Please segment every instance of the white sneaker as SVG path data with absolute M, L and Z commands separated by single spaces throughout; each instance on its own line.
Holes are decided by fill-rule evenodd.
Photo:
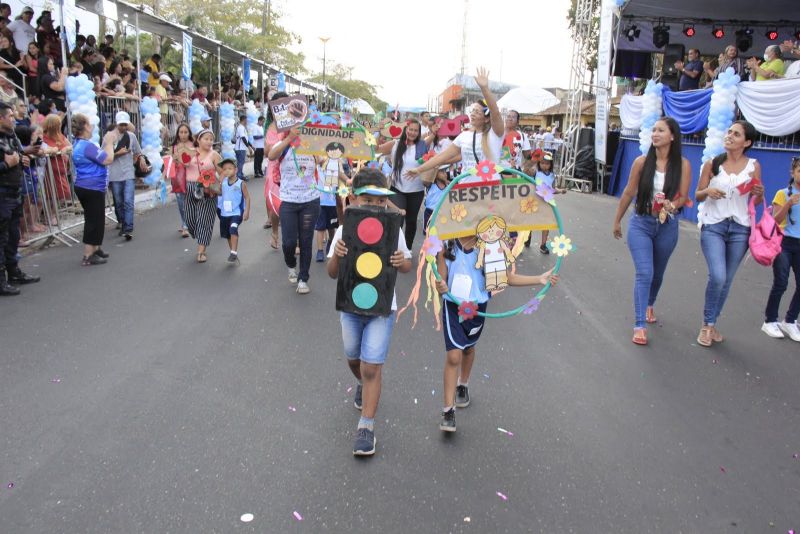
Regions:
M 289 268 L 288 271 L 288 279 L 291 284 L 297 284 L 298 282 L 298 277 L 297 270 L 294 268 Z
M 793 340 L 800 342 L 800 328 L 796 322 L 792 323 L 781 322 L 779 325 L 780 329 Z
M 306 282 L 300 281 L 299 281 L 297 285 L 296 292 L 299 294 L 307 294 L 310 292 L 310 288 Z
M 785 337 L 779 326 L 779 323 L 775 322 L 769 323 L 764 322 L 761 328 L 762 332 L 773 338 L 783 338 Z

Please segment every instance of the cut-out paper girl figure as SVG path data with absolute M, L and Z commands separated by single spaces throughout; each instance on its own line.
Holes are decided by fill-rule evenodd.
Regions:
M 336 192 L 339 186 L 343 176 L 346 179 L 341 160 L 345 149 L 341 143 L 337 142 L 331 142 L 326 147 L 326 151 L 327 157 L 322 166 L 324 172 L 323 185 L 324 192 Z
M 504 219 L 496 215 L 491 215 L 482 219 L 477 226 L 477 245 L 479 249 L 478 259 L 475 266 L 477 269 L 483 268 L 487 291 L 498 291 L 508 286 L 508 265 L 516 260 L 506 242 L 507 232 L 507 225 Z

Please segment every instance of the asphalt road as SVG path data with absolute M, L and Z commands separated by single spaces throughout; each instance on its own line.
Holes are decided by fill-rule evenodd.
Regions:
M 352 405 L 352 380 L 343 358 L 338 317 L 334 309 L 335 282 L 324 274 L 323 264 L 312 263 L 311 294 L 299 297 L 288 283 L 281 255 L 268 248 L 261 202 L 242 229 L 241 266 L 226 265 L 227 247 L 217 237 L 210 247 L 208 264 L 196 265 L 193 242 L 178 236 L 175 205 L 137 215 L 135 239 L 127 244 L 109 228 L 105 248 L 112 256 L 107 266 L 81 268 L 79 248 L 52 248 L 25 259 L 23 266 L 44 279 L 0 303 L 0 533 L 309 532 L 785 532 L 800 528 L 800 344 L 767 338 L 759 331 L 772 274 L 751 260 L 741 268 L 719 326 L 727 340 L 711 349 L 697 346 L 706 273 L 696 228 L 685 224 L 656 308 L 660 322 L 650 333 L 651 345 L 643 348 L 631 344 L 633 267 L 625 244 L 610 237 L 615 199 L 571 193 L 559 199 L 567 231 L 578 247 L 565 261 L 562 280 L 535 314 L 490 322 L 481 340 L 471 383 L 472 406 L 457 413 L 458 431 L 449 437 L 438 430 L 444 345 L 427 311 L 414 330 L 404 315 L 395 329 L 376 426 L 378 454 L 366 460 L 351 455 L 357 412 Z M 519 270 L 536 274 L 555 261 L 533 249 L 525 253 Z M 494 311 L 518 306 L 527 294 L 507 290 L 491 303 Z M 413 275 L 401 275 L 397 286 L 400 301 L 409 295 Z M 264 185 L 259 180 L 251 188 L 257 200 Z

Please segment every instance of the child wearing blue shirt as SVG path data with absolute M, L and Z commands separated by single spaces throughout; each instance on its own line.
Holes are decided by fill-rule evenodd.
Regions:
M 433 211 L 443 195 L 443 192 L 449 182 L 448 170 L 450 166 L 448 163 L 440 166 L 437 170 L 436 176 L 433 183 L 429 186 L 426 192 L 425 203 L 425 208 L 423 218 L 423 227 L 427 233 L 428 224 Z
M 238 254 L 239 226 L 249 219 L 250 205 L 250 199 L 246 184 L 243 180 L 236 175 L 237 163 L 233 158 L 225 158 L 220 163 L 222 180 L 221 187 L 221 193 L 218 197 L 217 203 L 220 217 L 220 230 L 222 237 L 226 238 L 229 244 L 230 252 L 228 259 L 228 263 L 238 264 L 239 260 Z

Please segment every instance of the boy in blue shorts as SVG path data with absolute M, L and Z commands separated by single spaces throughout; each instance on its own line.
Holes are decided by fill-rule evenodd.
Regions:
M 355 397 L 355 407 L 361 410 L 361 416 L 358 423 L 353 452 L 357 456 L 372 456 L 375 451 L 374 421 L 381 390 L 381 371 L 388 352 L 397 306 L 394 294 L 390 314 L 386 316 L 364 316 L 340 311 L 344 351 L 351 371 L 358 381 Z M 367 168 L 359 171 L 353 179 L 350 203 L 355 206 L 376 206 L 385 208 L 388 204 L 388 196 L 394 194 L 387 188 L 385 176 L 379 170 Z M 331 278 L 338 278 L 340 259 L 347 255 L 348 249 L 342 239 L 343 226 L 340 226 L 334 235 L 328 255 L 327 271 Z M 390 257 L 390 265 L 402 273 L 410 272 L 412 255 L 406 244 L 402 228 L 398 236 L 397 249 Z
M 220 219 L 220 230 L 222 237 L 226 238 L 229 244 L 230 252 L 227 263 L 239 264 L 238 249 L 239 226 L 249 219 L 250 205 L 250 199 L 246 183 L 236 175 L 237 163 L 233 158 L 225 158 L 220 163 L 222 180 L 221 187 L 221 193 L 218 197 L 218 207 Z

